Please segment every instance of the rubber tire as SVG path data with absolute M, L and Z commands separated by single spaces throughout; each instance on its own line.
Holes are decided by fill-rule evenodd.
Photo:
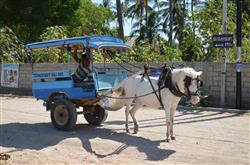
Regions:
M 108 111 L 104 109 L 98 105 L 95 106 L 95 111 L 92 113 L 88 113 L 84 114 L 84 116 L 86 120 L 89 124 L 97 126 L 102 125 L 100 124 L 106 120 L 108 115 Z
M 67 131 L 73 129 L 75 127 L 77 119 L 77 113 L 75 105 L 70 101 L 66 99 L 59 99 L 55 101 L 51 109 L 51 119 L 53 126 L 59 130 Z M 68 117 L 67 122 L 63 125 L 58 124 L 56 120 L 55 119 L 55 111 L 57 106 L 61 106 L 59 105 L 64 105 L 66 108 L 67 114 L 68 112 Z

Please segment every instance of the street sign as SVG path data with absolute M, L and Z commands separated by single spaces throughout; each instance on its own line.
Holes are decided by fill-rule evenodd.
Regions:
M 212 39 L 213 41 L 213 45 L 214 47 L 223 48 L 229 48 L 233 47 L 233 35 L 231 34 L 222 34 L 220 35 L 213 35 Z

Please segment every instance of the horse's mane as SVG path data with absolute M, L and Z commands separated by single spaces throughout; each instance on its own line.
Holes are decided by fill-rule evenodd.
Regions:
M 189 77 L 196 78 L 194 76 L 198 75 L 197 74 L 197 70 L 196 72 L 193 68 L 189 67 L 185 67 L 183 68 L 179 68 L 173 69 L 173 73 L 178 72 L 180 73 L 181 72 L 185 74 L 187 76 L 191 76 Z

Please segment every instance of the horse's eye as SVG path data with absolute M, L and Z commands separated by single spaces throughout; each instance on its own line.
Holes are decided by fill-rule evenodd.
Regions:
M 203 81 L 199 81 L 199 87 L 203 87 Z

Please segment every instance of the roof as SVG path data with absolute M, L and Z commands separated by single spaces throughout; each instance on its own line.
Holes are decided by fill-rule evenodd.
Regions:
M 87 45 L 91 48 L 97 49 L 104 48 L 124 49 L 131 49 L 131 47 L 130 46 L 125 44 L 124 41 L 118 38 L 106 36 L 79 36 L 81 37 L 66 38 L 62 39 L 52 40 L 49 41 L 32 43 L 28 44 L 25 46 L 26 50 L 30 50 L 45 49 L 53 47 L 64 48 L 66 48 L 78 45 L 83 45 L 85 48 Z

